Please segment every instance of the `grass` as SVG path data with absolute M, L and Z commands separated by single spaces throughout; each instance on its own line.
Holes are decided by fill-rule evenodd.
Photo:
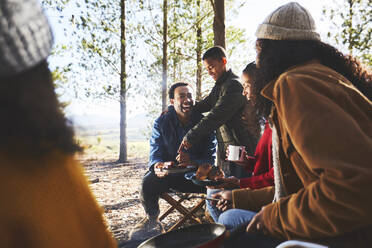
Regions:
M 84 147 L 84 152 L 83 157 L 86 159 L 117 159 L 119 156 L 119 142 L 120 142 L 118 133 L 108 132 L 99 132 L 93 135 L 82 134 L 77 134 L 77 139 L 80 145 Z M 148 161 L 149 151 L 149 142 L 145 140 L 140 141 L 134 140 L 136 141 L 127 141 L 127 145 L 128 161 L 139 161 L 144 162 Z

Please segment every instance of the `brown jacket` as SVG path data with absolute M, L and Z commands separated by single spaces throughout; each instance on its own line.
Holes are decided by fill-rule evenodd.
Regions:
M 116 242 L 108 229 L 104 219 L 102 210 L 91 191 L 81 165 L 71 156 L 58 151 L 53 152 L 48 155 L 36 158 L 23 156 L 12 156 L 3 151 L 0 151 L 0 243 L 0 247 L 5 248 L 17 247 L 40 248 L 64 248 L 68 247 L 81 248 L 112 248 L 117 247 Z
M 355 247 L 364 247 L 372 244 L 372 109 L 372 103 L 364 96 L 343 76 L 329 68 L 313 61 L 303 65 L 291 68 L 265 87 L 261 93 L 275 104 L 272 120 L 279 136 L 279 154 L 281 177 L 286 195 L 277 202 L 267 205 L 263 212 L 263 219 L 269 233 L 279 238 L 289 239 L 320 240 L 329 240 L 325 243 L 337 244 L 339 240 L 344 245 L 353 243 Z
M 260 211 L 262 207 L 272 202 L 274 197 L 274 186 L 268 186 L 270 187 L 266 187 L 258 189 L 252 189 L 248 188 L 236 189 L 232 191 L 232 196 L 233 208 L 242 209 L 256 212 Z

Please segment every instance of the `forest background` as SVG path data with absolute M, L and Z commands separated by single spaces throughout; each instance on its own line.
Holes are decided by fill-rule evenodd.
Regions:
M 116 158 L 120 161 L 146 161 L 149 149 L 148 139 L 153 121 L 167 105 L 168 100 L 165 93 L 171 84 L 178 81 L 186 81 L 193 84 L 196 90 L 196 99 L 200 99 L 207 95 L 213 85 L 213 81 L 209 78 L 202 65 L 201 56 L 204 51 L 215 44 L 216 29 L 212 26 L 220 0 L 78 0 L 40 0 L 51 23 L 54 32 L 55 42 L 53 53 L 49 61 L 55 80 L 56 87 L 65 113 L 74 126 L 80 143 L 85 147 L 85 157 L 99 159 Z M 343 0 L 331 1 L 297 0 L 301 5 L 308 9 L 314 18 L 322 40 L 338 48 L 345 53 L 357 56 L 367 67 L 372 65 L 371 50 L 372 0 Z M 254 34 L 258 24 L 273 10 L 289 1 L 277 0 L 260 1 L 254 0 L 225 0 L 224 5 L 224 38 L 229 59 L 229 65 L 236 74 L 240 75 L 245 65 L 255 59 Z

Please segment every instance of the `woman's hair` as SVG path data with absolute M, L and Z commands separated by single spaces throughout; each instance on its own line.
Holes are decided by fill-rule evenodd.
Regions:
M 252 62 L 247 65 L 243 71 L 243 73 L 247 75 L 249 79 L 251 86 L 251 98 L 255 99 L 254 100 L 254 103 L 250 105 L 252 105 L 252 109 L 251 111 L 255 113 L 257 116 L 258 120 L 260 124 L 263 124 L 269 115 L 271 110 L 272 102 L 265 98 L 261 96 L 260 91 L 256 90 L 262 85 L 262 80 L 265 80 L 264 79 L 259 71 L 255 62 Z
M 247 131 L 253 135 L 254 137 L 258 139 L 260 135 L 260 125 L 264 121 L 263 116 L 259 116 L 254 102 L 251 98 L 245 105 L 242 114 L 242 120 L 245 126 L 246 131 Z M 255 83 L 256 77 L 257 68 L 255 62 L 250 62 L 245 68 L 243 71 L 243 75 L 244 73 L 249 78 L 249 82 L 251 85 Z
M 16 75 L 5 78 L 0 78 L 0 115 L 4 118 L 0 123 L 0 149 L 9 153 L 23 155 L 40 156 L 44 155 L 53 150 L 59 150 L 67 154 L 73 154 L 78 151 L 82 150 L 74 140 L 74 132 L 72 128 L 62 112 L 54 89 L 53 81 L 46 60 L 31 69 Z
M 271 107 L 267 99 L 260 95 L 261 90 L 271 81 L 276 78 L 290 67 L 315 59 L 319 60 L 320 63 L 338 72 L 346 78 L 363 94 L 369 99 L 372 100 L 372 75 L 364 69 L 358 61 L 353 57 L 344 55 L 334 47 L 320 41 L 314 40 L 278 40 L 258 39 L 256 43 L 258 71 L 255 83 L 252 87 L 252 92 L 256 97 L 256 104 L 259 112 L 265 116 L 269 115 Z
M 250 79 L 253 79 L 254 78 L 256 69 L 257 69 L 255 61 L 254 61 L 252 62 L 251 62 L 244 68 L 243 73 L 249 76 Z

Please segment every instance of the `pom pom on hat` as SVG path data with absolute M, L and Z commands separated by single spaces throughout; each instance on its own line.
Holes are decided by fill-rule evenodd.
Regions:
M 10 76 L 28 69 L 36 65 L 48 57 L 53 44 L 53 38 L 50 26 L 37 0 L 0 0 L 0 77 L 5 77 Z

